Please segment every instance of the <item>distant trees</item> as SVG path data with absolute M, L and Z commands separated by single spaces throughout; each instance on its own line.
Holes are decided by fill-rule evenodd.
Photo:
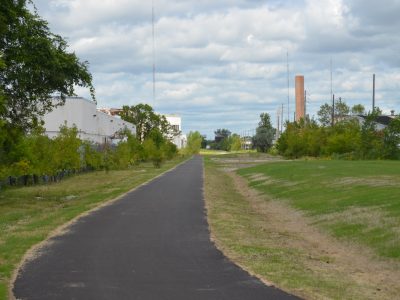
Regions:
M 141 103 L 134 106 L 122 106 L 122 112 L 119 113 L 122 119 L 135 125 L 136 127 L 136 136 L 139 142 L 144 142 L 148 137 L 154 129 L 158 129 L 163 135 L 168 136 L 174 136 L 179 134 L 169 123 L 164 115 L 160 115 L 155 113 L 153 109 L 150 105 Z
M 400 118 L 398 117 L 392 120 L 385 130 L 377 130 L 376 125 L 376 118 L 382 113 L 378 108 L 366 115 L 361 123 L 355 118 L 343 115 L 350 112 L 348 106 L 343 103 L 336 110 L 335 121 L 332 127 L 328 113 L 331 108 L 328 104 L 324 104 L 318 113 L 321 126 L 314 120 L 300 120 L 299 122 L 287 123 L 286 130 L 278 139 L 276 147 L 279 153 L 287 157 L 295 158 L 305 156 L 311 156 L 315 157 L 324 156 L 331 156 L 340 158 L 355 159 L 400 159 Z M 358 114 L 364 112 L 365 108 L 361 105 L 355 105 L 351 110 L 352 114 Z
M 351 113 L 354 115 L 364 115 L 365 113 L 365 108 L 364 106 L 360 104 L 358 104 L 354 105 L 351 109 Z
M 221 128 L 223 129 L 218 129 L 214 132 L 215 136 L 214 143 L 211 144 L 212 149 L 219 150 L 229 151 L 230 147 L 229 138 L 231 135 L 231 131 L 230 131 L 227 129 Z
M 319 111 L 317 113 L 319 122 L 324 126 L 327 126 L 332 125 L 332 122 L 340 121 L 341 119 L 349 114 L 350 110 L 346 103 L 342 101 L 338 101 L 335 105 L 334 112 L 333 111 L 332 105 L 326 103 L 320 107 Z
M 229 146 L 229 151 L 237 151 L 241 150 L 242 144 L 240 136 L 237 134 L 232 134 L 229 138 L 228 142 Z

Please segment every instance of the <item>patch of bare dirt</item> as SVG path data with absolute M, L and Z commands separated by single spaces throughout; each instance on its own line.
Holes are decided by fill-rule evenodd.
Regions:
M 255 166 L 264 163 L 279 162 L 288 161 L 281 158 L 281 157 L 263 154 L 258 157 L 254 157 L 250 155 L 239 155 L 238 157 L 230 158 L 232 157 L 225 158 L 227 157 L 215 157 L 211 159 L 216 162 L 217 162 L 222 170 L 228 172 L 243 168 Z
M 338 277 L 350 278 L 362 288 L 362 293 L 368 299 L 399 299 L 400 291 L 400 263 L 396 261 L 380 260 L 366 249 L 355 245 L 343 243 L 327 235 L 311 225 L 311 220 L 304 216 L 301 212 L 297 211 L 281 202 L 269 199 L 249 187 L 247 181 L 231 171 L 229 175 L 233 179 L 238 192 L 242 194 L 249 202 L 256 212 L 263 216 L 265 221 L 261 225 L 266 231 L 275 233 L 274 242 L 283 247 L 298 249 L 305 253 L 303 264 L 307 266 L 308 271 L 324 274 L 331 273 Z M 368 214 L 372 212 L 360 212 Z
M 396 177 L 392 176 L 380 176 L 378 177 L 366 177 L 362 178 L 350 177 L 345 177 L 329 183 L 331 185 L 339 186 L 356 185 L 363 185 L 376 187 L 385 186 L 399 186 L 400 184 L 400 179 Z

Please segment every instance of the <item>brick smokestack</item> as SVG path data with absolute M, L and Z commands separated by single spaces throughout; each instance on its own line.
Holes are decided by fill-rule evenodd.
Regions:
M 305 98 L 304 85 L 304 76 L 298 74 L 295 78 L 295 87 L 296 107 L 296 121 L 299 121 L 300 119 L 305 117 L 305 101 L 304 96 Z

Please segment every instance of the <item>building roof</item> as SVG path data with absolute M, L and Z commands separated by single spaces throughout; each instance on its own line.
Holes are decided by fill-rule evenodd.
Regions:
M 375 118 L 375 122 L 386 126 L 390 124 L 389 123 L 393 120 L 394 116 L 388 116 L 380 115 L 382 116 L 378 116 Z M 367 117 L 366 115 L 360 115 L 358 116 L 364 119 L 368 118 Z

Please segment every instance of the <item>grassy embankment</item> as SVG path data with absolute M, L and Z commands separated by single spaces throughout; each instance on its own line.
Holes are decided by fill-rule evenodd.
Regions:
M 180 158 L 165 163 L 158 170 L 149 163 L 143 164 L 128 170 L 106 172 L 102 171 L 77 175 L 66 179 L 56 184 L 17 188 L 10 188 L 0 193 L 0 300 L 7 298 L 9 284 L 13 272 L 28 249 L 45 239 L 53 230 L 80 215 L 144 183 L 180 163 L 184 160 Z
M 206 158 L 206 195 L 211 228 L 217 244 L 228 256 L 251 272 L 297 295 L 313 299 L 395 299 L 400 293 L 400 200 L 400 163 L 389 161 L 302 161 L 269 163 L 237 170 L 246 180 L 229 171 L 234 167 L 242 168 L 256 159 L 237 156 Z M 248 182 L 253 189 L 248 189 Z

